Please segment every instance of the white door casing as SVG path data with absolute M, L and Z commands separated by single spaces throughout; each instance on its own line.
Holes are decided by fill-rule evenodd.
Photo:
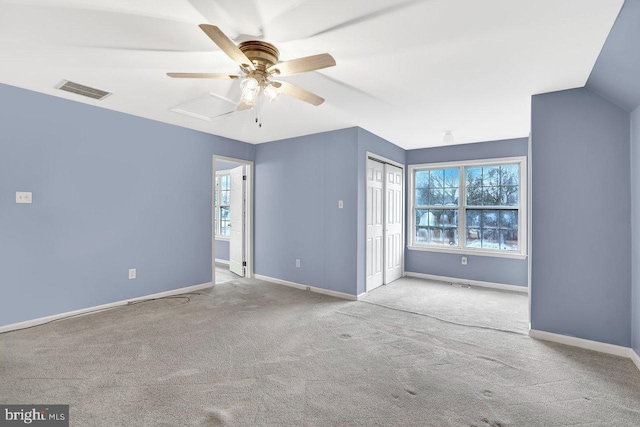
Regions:
M 403 244 L 402 234 L 403 230 L 403 169 L 389 164 L 385 164 L 385 198 L 384 203 L 386 212 L 385 219 L 385 234 L 386 244 L 384 249 L 385 255 L 385 270 L 384 283 L 387 284 L 396 280 L 402 276 Z
M 384 256 L 384 207 L 383 203 L 384 195 L 383 191 L 384 183 L 384 164 L 367 158 L 366 224 L 366 291 L 368 292 L 378 287 L 384 283 L 384 274 L 383 270 Z
M 230 232 L 229 241 L 230 271 L 242 277 L 245 277 L 244 266 L 244 255 L 245 251 L 244 244 L 244 213 L 245 209 L 244 202 L 244 166 L 240 166 L 230 170 Z

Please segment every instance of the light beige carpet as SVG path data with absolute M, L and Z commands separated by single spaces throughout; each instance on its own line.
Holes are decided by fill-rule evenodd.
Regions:
M 449 294 L 452 289 L 429 290 L 419 295 L 420 286 L 431 285 L 406 279 L 370 294 L 365 302 L 351 302 L 255 280 L 244 279 L 227 282 L 188 299 L 170 299 L 145 303 L 62 321 L 24 331 L 0 335 L 0 403 L 71 403 L 71 426 L 556 426 L 640 426 L 640 372 L 629 360 L 533 340 L 522 331 L 522 319 L 498 321 L 499 304 L 487 308 L 478 303 L 478 291 Z M 450 298 L 470 300 L 458 303 L 459 311 L 434 307 Z M 526 304 L 526 300 L 498 294 L 515 304 Z M 523 311 L 512 307 L 504 313 Z

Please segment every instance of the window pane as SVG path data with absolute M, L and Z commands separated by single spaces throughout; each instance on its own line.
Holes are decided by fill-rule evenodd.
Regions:
M 416 225 L 421 226 L 425 226 L 434 225 L 434 220 L 432 216 L 430 216 L 429 211 L 427 210 L 418 210 L 420 209 L 416 210 Z M 430 220 L 431 217 L 431 221 Z
M 487 249 L 499 249 L 498 229 L 488 229 L 482 228 L 482 248 Z
M 457 210 L 431 210 L 430 212 L 432 213 L 435 219 L 435 225 L 440 226 L 454 227 L 457 226 Z
M 488 186 L 500 186 L 500 166 L 490 166 L 482 168 L 483 172 L 483 186 L 487 187 Z
M 415 172 L 415 176 L 416 188 L 428 188 L 429 182 L 429 171 L 427 170 L 419 170 Z
M 501 186 L 519 186 L 519 165 L 501 165 Z
M 506 186 L 502 188 L 501 201 L 500 205 L 505 206 L 518 206 L 519 202 L 518 187 L 516 186 Z
M 494 210 L 483 210 L 482 213 L 482 228 L 497 228 L 498 226 L 498 211 Z
M 458 246 L 458 232 L 457 227 L 448 227 L 450 228 L 445 227 L 444 230 L 445 233 L 444 238 L 444 243 L 445 245 L 454 246 Z
M 483 191 L 482 187 L 467 187 L 466 191 L 467 193 L 467 205 L 472 206 L 482 206 L 483 202 L 483 198 L 482 195 Z
M 229 205 L 230 203 L 229 198 L 230 200 L 230 191 L 228 190 L 224 190 L 222 191 L 221 192 L 221 205 Z
M 230 188 L 230 176 L 228 175 L 222 175 L 221 178 L 221 186 L 222 190 L 229 190 Z
M 467 227 L 466 232 L 466 247 L 481 248 L 481 229 L 473 227 Z
M 229 219 L 229 207 L 227 206 L 225 207 L 221 207 L 220 210 L 221 220 L 226 221 L 230 220 Z
M 500 210 L 500 227 L 504 229 L 518 229 L 518 210 Z
M 459 170 L 460 169 L 457 168 L 453 169 L 446 169 L 445 172 L 445 176 L 444 187 L 447 188 L 458 188 L 459 186 Z
M 430 173 L 429 188 L 436 189 L 440 189 L 444 187 L 444 171 L 445 170 L 442 169 L 438 170 L 431 170 Z
M 482 187 L 482 167 L 474 167 L 472 168 L 466 168 L 466 187 Z
M 418 226 L 416 230 L 416 243 L 428 243 L 428 228 L 426 227 Z
M 429 200 L 429 205 L 432 206 L 442 206 L 444 203 L 444 191 L 441 187 L 437 189 L 430 189 L 429 191 L 430 195 Z
M 467 210 L 466 215 L 466 223 L 467 227 L 476 228 L 480 228 L 481 226 L 481 210 Z
M 518 251 L 518 231 L 515 229 L 506 230 L 508 229 L 500 229 L 500 249 L 510 251 Z
M 457 206 L 458 204 L 458 191 L 460 191 L 456 188 L 445 188 L 444 193 L 444 204 L 447 206 Z
M 440 227 L 431 227 L 429 228 L 430 238 L 430 244 L 439 246 L 443 245 L 444 233 L 444 229 Z
M 500 206 L 500 187 L 483 187 L 482 200 L 482 206 Z
M 429 189 L 427 188 L 416 188 L 416 206 L 428 206 L 429 202 Z
M 229 236 L 230 234 L 230 225 L 229 221 L 222 220 L 221 222 L 220 231 L 220 235 L 225 236 Z

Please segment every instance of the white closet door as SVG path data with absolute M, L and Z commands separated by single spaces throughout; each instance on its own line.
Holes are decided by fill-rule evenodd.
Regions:
M 244 166 L 240 166 L 230 171 L 230 238 L 229 242 L 230 262 L 230 271 L 244 278 L 244 238 L 244 183 L 243 179 L 244 171 Z
M 384 283 L 387 284 L 392 282 L 402 276 L 403 244 L 402 234 L 403 228 L 403 199 L 402 195 L 403 189 L 403 169 L 392 165 L 385 164 L 385 193 L 386 197 L 384 202 L 386 211 L 385 220 L 385 236 L 386 240 L 385 253 L 385 276 Z
M 366 203 L 366 291 L 368 292 L 383 284 L 384 280 L 384 204 L 384 195 L 383 191 L 384 183 L 384 164 L 367 158 L 367 180 Z

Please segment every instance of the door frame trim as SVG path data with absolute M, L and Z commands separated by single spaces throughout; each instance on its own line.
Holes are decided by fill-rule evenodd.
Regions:
M 254 162 L 248 160 L 218 155 L 212 155 L 212 164 L 211 193 L 212 197 L 211 202 L 211 215 L 212 255 L 211 259 L 212 265 L 212 283 L 215 283 L 215 231 L 213 225 L 214 205 L 213 203 L 214 199 L 216 168 L 216 160 L 235 163 L 246 166 L 246 175 L 247 177 L 245 191 L 245 197 L 246 201 L 245 208 L 244 231 L 245 249 L 245 258 L 246 262 L 245 277 L 250 278 L 254 277 L 253 262 L 253 208 Z
M 385 157 L 369 151 L 365 151 L 365 196 L 367 183 L 366 172 L 366 163 L 369 159 L 394 166 L 400 168 L 402 171 L 402 199 L 401 203 L 402 207 L 402 256 L 401 277 L 405 277 L 406 233 L 406 166 L 403 164 L 392 160 Z M 383 238 L 384 242 L 383 258 L 385 266 L 383 269 L 383 285 L 386 285 L 386 232 L 383 226 Z M 366 232 L 365 235 L 365 293 L 367 288 L 366 283 Z M 383 223 L 386 224 L 386 208 L 383 211 Z M 363 220 L 366 224 L 366 201 L 365 204 L 365 216 Z M 384 199 L 386 200 L 386 194 L 383 195 Z

